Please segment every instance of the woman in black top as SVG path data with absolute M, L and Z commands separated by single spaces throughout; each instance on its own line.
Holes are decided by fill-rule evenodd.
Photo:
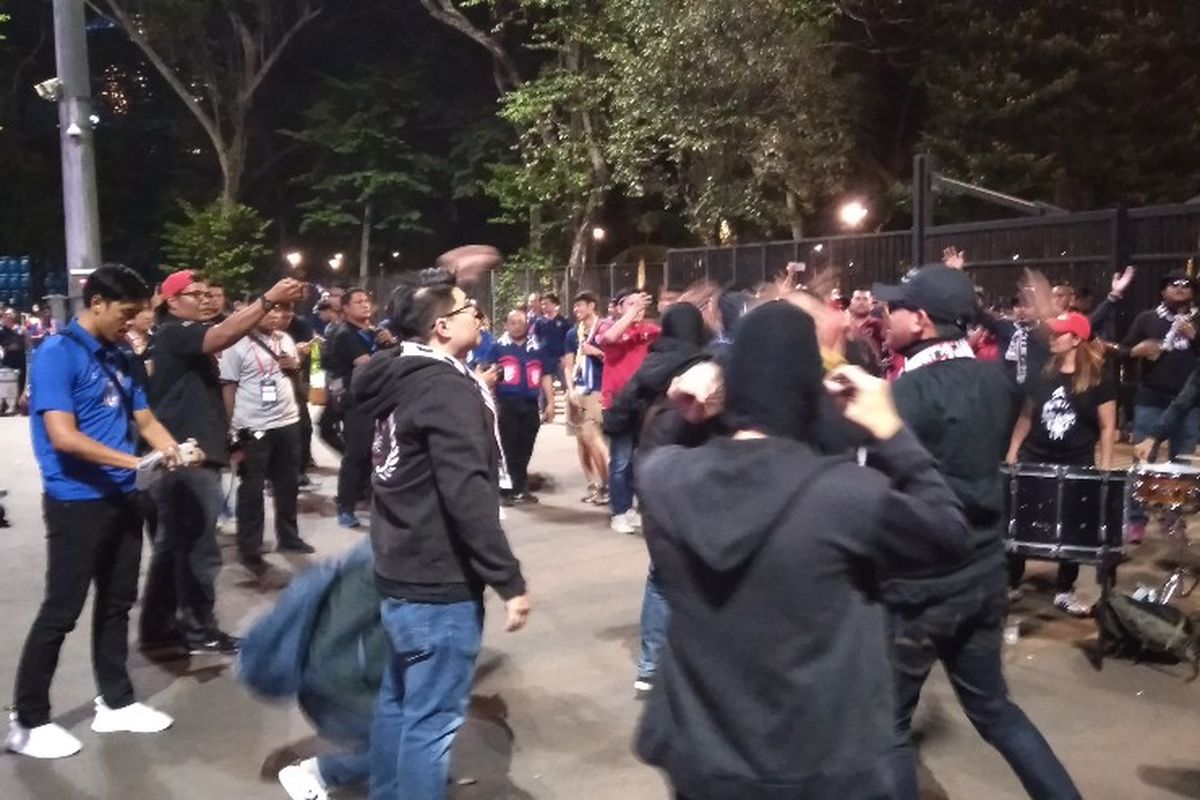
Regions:
M 1115 384 L 1104 372 L 1103 351 L 1090 338 L 1091 329 L 1087 318 L 1078 313 L 1066 313 L 1049 322 L 1051 359 L 1040 379 L 1031 386 L 1011 439 L 1007 462 L 1043 463 L 1082 467 L 1097 466 L 1096 447 L 1099 442 L 1099 468 L 1110 469 L 1116 433 Z M 1073 616 L 1086 616 L 1090 609 L 1074 595 L 1074 585 L 1080 568 L 1076 562 L 1060 562 L 1056 581 L 1054 605 Z M 1024 571 L 1024 558 L 1013 556 L 1010 561 L 1012 586 L 1017 586 Z

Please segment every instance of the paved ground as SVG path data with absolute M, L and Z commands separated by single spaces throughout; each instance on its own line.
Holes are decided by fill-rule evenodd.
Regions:
M 663 780 L 632 757 L 629 744 L 640 711 L 630 689 L 646 555 L 641 539 L 608 533 L 604 513 L 578 503 L 582 482 L 574 466 L 573 446 L 558 425 L 543 432 L 533 466 L 558 480 L 539 508 L 511 513 L 507 528 L 525 566 L 536 606 L 528 630 L 513 635 L 499 631 L 500 605 L 493 596 L 469 722 L 455 747 L 455 775 L 475 782 L 453 790 L 456 800 L 505 798 L 657 800 L 668 796 Z M 53 691 L 56 717 L 84 741 L 83 753 L 65 761 L 47 763 L 0 755 L 0 800 L 187 800 L 284 798 L 273 772 L 291 756 L 317 752 L 322 745 L 293 706 L 270 706 L 249 697 L 234 683 L 227 661 L 215 657 L 159 666 L 134 656 L 133 678 L 143 696 L 176 717 L 177 726 L 160 736 L 96 735 L 87 726 L 93 689 L 87 649 L 87 615 L 65 648 Z M 1024 636 L 1007 654 L 1012 693 L 1061 755 L 1087 799 L 1138 800 L 1200 797 L 1200 682 L 1186 683 L 1180 670 L 1109 661 L 1099 673 L 1090 666 L 1081 648 L 1094 633 L 1089 623 L 1061 618 L 1035 595 L 1021 602 Z M 10 691 L 17 654 L 40 597 L 44 559 L 38 481 L 23 420 L 0 419 L 1 484 L 9 488 L 8 513 L 15 526 L 4 531 L 0 578 L 0 694 Z M 1003 761 L 971 731 L 940 672 L 930 682 L 919 718 L 925 798 L 1014 799 L 1024 795 Z M 307 560 L 272 556 L 277 575 L 261 582 L 234 564 L 220 578 L 220 615 L 229 629 L 241 630 L 271 602 L 279 584 Z M 345 550 L 361 536 L 337 529 L 328 496 L 306 500 L 301 531 L 326 558 Z M 1031 564 L 1031 579 L 1047 585 L 1049 569 Z M 1123 570 L 1122 583 L 1131 584 L 1149 566 Z M 1138 562 L 1149 563 L 1154 545 L 1144 547 Z M 322 478 L 328 495 L 334 481 L 329 471 Z M 227 560 L 232 562 L 231 540 L 224 538 Z

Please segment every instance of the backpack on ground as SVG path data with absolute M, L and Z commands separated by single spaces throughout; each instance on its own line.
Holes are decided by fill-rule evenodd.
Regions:
M 1191 664 L 1193 670 L 1192 681 L 1200 674 L 1200 630 L 1192 619 L 1175 606 L 1137 599 L 1121 594 L 1113 594 L 1097 608 L 1097 619 L 1106 640 L 1108 654 L 1131 657 L 1137 661 L 1160 658 L 1167 658 Z

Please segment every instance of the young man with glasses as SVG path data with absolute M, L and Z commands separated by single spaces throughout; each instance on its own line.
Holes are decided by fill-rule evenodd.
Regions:
M 386 800 L 408 797 L 436 800 L 446 797 L 450 749 L 466 714 L 482 632 L 484 588 L 490 585 L 505 602 L 507 631 L 523 627 L 530 611 L 521 569 L 500 526 L 498 486 L 502 467 L 491 394 L 465 365 L 466 357 L 479 341 L 479 313 L 446 273 L 421 274 L 413 285 L 398 288 L 389 309 L 390 322 L 405 340 L 400 347 L 375 359 L 355 376 L 352 391 L 359 409 L 379 425 L 371 527 L 376 583 L 382 595 L 381 618 L 391 646 L 371 737 L 371 797 Z
M 143 649 L 181 646 L 191 653 L 230 653 L 236 651 L 236 640 L 219 629 L 215 615 L 215 579 L 222 563 L 215 533 L 220 500 L 220 470 L 229 466 L 229 418 L 226 413 L 216 357 L 245 336 L 277 305 L 302 298 L 305 284 L 290 278 L 282 280 L 257 299 L 216 325 L 203 322 L 209 311 L 208 288 L 200 274 L 188 269 L 168 275 L 160 290 L 163 304 L 154 343 L 154 370 L 150 380 L 150 403 L 156 415 L 177 440 L 194 439 L 207 456 L 201 468 L 170 474 L 151 491 L 159 512 L 159 526 L 145 589 L 140 634 Z

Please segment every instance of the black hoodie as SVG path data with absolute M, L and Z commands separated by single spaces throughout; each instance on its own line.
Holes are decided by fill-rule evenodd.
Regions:
M 807 445 L 782 437 L 748 440 L 715 439 L 697 448 L 663 447 L 642 461 L 636 480 L 647 518 L 648 544 L 672 613 L 667 643 L 636 741 L 639 757 L 667 770 L 679 795 L 717 800 L 853 800 L 891 797 L 886 757 L 894 741 L 893 699 L 884 608 L 878 600 L 877 572 L 882 565 L 956 563 L 966 552 L 965 524 L 957 499 L 935 469 L 934 461 L 906 430 L 887 442 L 872 446 L 871 458 L 881 471 L 861 467 L 846 458 L 819 455 Z
M 360 409 L 377 423 L 371 533 L 378 587 L 385 596 L 417 602 L 444 603 L 478 599 L 487 584 L 506 600 L 526 592 L 522 573 L 499 522 L 498 459 L 492 416 L 474 379 L 456 366 L 434 358 L 405 354 L 411 345 L 401 348 L 376 354 L 366 366 L 355 371 L 351 390 Z

